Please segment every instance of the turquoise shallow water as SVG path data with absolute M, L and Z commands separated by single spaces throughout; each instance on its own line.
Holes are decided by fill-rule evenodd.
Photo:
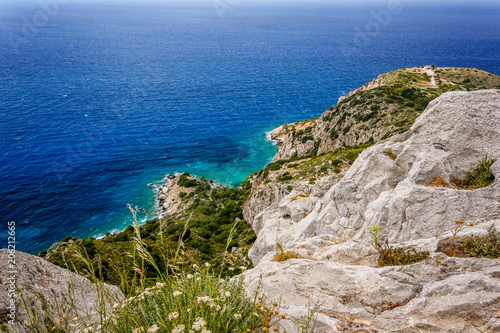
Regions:
M 114 229 L 122 229 L 131 223 L 127 203 L 141 210 L 141 220 L 154 215 L 154 188 L 147 184 L 160 182 L 167 173 L 186 171 L 234 186 L 269 162 L 277 149 L 265 140 L 265 132 L 283 123 L 315 117 L 337 102 L 339 97 L 385 72 L 400 68 L 434 63 L 443 66 L 477 67 L 500 74 L 500 13 L 498 6 L 485 9 L 470 5 L 468 9 L 450 4 L 448 8 L 411 5 L 375 31 L 366 30 L 374 20 L 371 11 L 386 10 L 383 3 L 350 9 L 334 4 L 254 7 L 248 1 L 231 9 L 221 18 L 211 5 L 205 8 L 185 8 L 181 6 L 107 5 L 68 3 L 39 27 L 31 28 L 25 24 L 42 10 L 39 5 L 2 2 L 0 6 L 0 119 L 0 212 L 4 221 L 16 220 L 18 249 L 34 253 L 69 235 L 77 237 L 97 236 Z M 0 230 L 0 239 L 6 239 L 6 230 Z

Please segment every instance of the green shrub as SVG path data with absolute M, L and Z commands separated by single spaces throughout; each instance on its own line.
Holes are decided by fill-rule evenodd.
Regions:
M 429 252 L 425 251 L 421 252 L 417 251 L 414 247 L 404 247 L 394 248 L 388 244 L 388 240 L 384 240 L 381 234 L 381 229 L 378 225 L 374 225 L 370 231 L 370 235 L 372 239 L 371 244 L 379 253 L 379 258 L 378 263 L 380 267 L 387 266 L 407 265 L 419 262 L 429 258 Z
M 500 258 L 500 232 L 497 231 L 494 225 L 491 225 L 488 230 L 488 235 L 481 237 L 477 236 L 467 237 L 465 238 L 464 247 L 465 251 L 469 256 L 474 257 Z
M 304 136 L 301 140 L 302 143 L 306 143 L 308 141 L 313 141 L 314 139 L 315 138 L 311 135 L 307 136 Z
M 348 125 L 350 126 L 347 126 L 342 130 L 344 135 L 348 133 L 346 132 L 349 132 L 350 128 L 351 130 L 352 125 Z
M 465 177 L 461 179 L 453 179 L 451 182 L 457 187 L 471 190 L 488 186 L 492 184 L 495 180 L 495 178 L 490 169 L 490 168 L 497 160 L 490 159 L 486 156 L 484 159 L 480 160 L 476 166 L 471 168 L 467 173 Z
M 284 173 L 277 178 L 278 181 L 283 182 L 293 179 L 293 177 L 288 171 Z
M 322 165 L 319 170 L 320 173 L 325 173 L 329 170 L 329 166 L 327 165 Z
M 386 243 L 378 249 L 380 255 L 378 263 L 380 267 L 387 266 L 408 265 L 422 261 L 429 258 L 429 252 L 419 252 L 413 247 L 394 248 Z
M 276 171 L 281 169 L 283 163 L 280 162 L 282 161 L 276 161 L 278 162 L 273 162 L 266 166 L 266 169 L 272 171 Z
M 182 187 L 195 187 L 200 183 L 196 180 L 187 178 L 190 176 L 189 173 L 183 173 L 179 178 L 178 182 L 177 184 Z
M 330 136 L 331 140 L 334 140 L 338 138 L 339 136 L 338 132 L 334 130 L 336 129 L 334 128 L 333 127 L 330 133 Z
M 65 242 L 67 242 L 74 239 L 76 240 L 77 239 L 70 236 L 68 236 L 66 237 L 62 240 L 63 244 Z
M 82 245 L 86 252 L 89 257 L 91 257 L 95 256 L 97 250 L 93 239 L 89 238 L 86 239 L 82 241 Z

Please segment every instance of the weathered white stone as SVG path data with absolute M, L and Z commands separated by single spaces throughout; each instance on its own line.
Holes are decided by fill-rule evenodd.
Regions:
M 491 168 L 496 181 L 488 187 L 473 190 L 427 187 L 438 174 L 446 181 L 461 177 L 483 157 L 500 160 L 500 90 L 446 93 L 432 102 L 407 133 L 393 137 L 364 151 L 340 181 L 332 186 L 323 197 L 310 197 L 296 202 L 291 193 L 256 215 L 253 225 L 258 237 L 249 254 L 257 268 L 244 273 L 251 291 L 260 282 L 264 292 L 299 312 L 307 308 L 311 301 L 321 304 L 320 313 L 332 318 L 331 331 L 352 326 L 356 322 L 366 329 L 412 332 L 499 332 L 500 323 L 493 318 L 500 318 L 500 259 L 449 258 L 438 251 L 448 239 L 457 219 L 476 225 L 464 229 L 459 235 L 484 235 L 491 224 L 500 227 L 500 163 L 496 162 Z M 381 228 L 381 234 L 392 246 L 409 245 L 431 252 L 431 258 L 423 262 L 407 266 L 377 268 L 377 253 L 371 245 L 370 231 L 375 224 Z M 278 240 L 287 249 L 303 257 L 280 263 L 271 261 Z
M 10 267 L 8 249 L 0 249 L 0 302 L 0 309 L 6 310 L 10 304 L 10 300 L 14 300 L 16 308 L 16 324 L 10 327 L 19 332 L 38 332 L 30 320 L 31 315 L 36 315 L 40 324 L 47 323 L 49 330 L 55 325 L 69 332 L 81 332 L 85 324 L 96 324 L 100 323 L 102 313 L 108 312 L 114 304 L 122 301 L 124 296 L 118 287 L 104 284 L 98 287 L 87 279 L 55 265 L 39 257 L 17 251 L 12 255 L 15 259 L 15 270 Z M 10 281 L 14 281 L 20 293 L 11 298 L 9 294 Z M 71 328 L 66 324 L 70 323 L 84 325 Z M 42 325 L 40 331 L 46 331 Z M 29 307 L 30 315 L 25 306 Z M 74 318 L 80 319 L 75 322 Z M 17 273 L 7 273 L 13 271 Z M 8 279 L 13 276 L 13 280 Z

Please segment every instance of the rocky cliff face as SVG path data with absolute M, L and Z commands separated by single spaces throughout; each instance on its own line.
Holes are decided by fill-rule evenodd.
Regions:
M 354 148 L 359 149 L 399 133 L 404 133 L 409 129 L 431 100 L 450 90 L 464 91 L 488 88 L 500 88 L 500 77 L 494 74 L 471 68 L 437 68 L 431 72 L 419 67 L 398 70 L 381 75 L 374 80 L 340 98 L 338 104 L 322 114 L 320 118 L 302 121 L 278 127 L 270 133 L 272 139 L 280 145 L 274 161 L 288 161 L 285 166 L 296 163 L 296 159 L 313 159 L 318 156 L 341 150 L 348 152 Z M 311 192 L 313 196 L 322 196 L 328 188 L 338 181 L 353 162 L 353 155 L 343 155 L 345 161 L 336 177 L 331 177 L 331 172 L 322 173 L 311 169 L 309 174 L 303 173 L 285 183 L 273 181 L 285 171 L 270 170 L 270 177 L 250 177 L 253 187 L 252 193 L 244 210 L 245 219 L 252 223 L 256 215 L 272 204 L 277 204 L 289 191 L 285 190 L 290 186 L 298 192 Z M 315 186 L 308 186 L 307 179 L 316 178 Z M 322 163 L 331 163 L 335 160 L 326 158 Z M 433 86 L 431 80 L 432 74 L 437 85 Z
M 14 270 L 9 267 L 9 252 L 5 249 L 0 249 L 0 269 L 2 273 L 0 277 L 0 309 L 3 313 L 0 327 L 4 329 L 8 327 L 18 332 L 43 332 L 51 330 L 55 326 L 63 328 L 68 332 L 82 332 L 84 327 L 91 323 L 99 323 L 102 319 L 100 315 L 111 309 L 112 305 L 123 300 L 124 296 L 118 287 L 104 284 L 99 288 L 86 278 L 54 265 L 41 258 L 18 251 L 11 257 L 15 258 L 15 274 L 7 273 Z M 14 318 L 8 316 L 12 310 L 11 300 L 14 300 L 16 319 L 12 326 L 8 322 Z M 10 297 L 9 290 L 13 281 L 21 294 L 15 292 L 15 296 Z M 14 276 L 13 280 L 8 278 Z
M 317 332 L 335 332 L 354 327 L 364 328 L 366 332 L 495 332 L 500 331 L 500 259 L 462 258 L 450 257 L 440 252 L 444 244 L 462 235 L 485 235 L 490 225 L 500 229 L 500 165 L 497 161 L 490 167 L 495 179 L 493 185 L 473 190 L 457 188 L 450 180 L 463 177 L 470 168 L 486 156 L 495 160 L 500 160 L 500 90 L 483 90 L 475 92 L 449 92 L 432 101 L 408 132 L 394 136 L 365 150 L 339 182 L 332 181 L 330 188 L 324 195 L 302 196 L 297 191 L 273 197 L 278 201 L 257 214 L 252 221 L 258 239 L 249 254 L 256 267 L 244 274 L 250 291 L 260 285 L 269 298 L 280 299 L 292 318 L 304 314 L 313 302 L 319 306 Z M 380 236 L 392 247 L 413 246 L 417 250 L 430 252 L 429 259 L 412 265 L 377 268 L 378 253 L 371 244 L 374 225 L 380 228 Z M 272 261 L 278 242 L 298 258 L 280 262 Z M 467 226 L 457 229 L 456 220 L 464 221 Z M 290 323 L 290 331 L 297 329 Z
M 316 120 L 286 125 L 278 128 L 271 133 L 272 137 L 281 143 L 276 155 L 275 160 L 286 160 L 293 156 L 316 155 L 343 147 L 359 145 L 371 140 L 376 142 L 389 137 L 393 135 L 406 132 L 430 102 L 445 92 L 454 91 L 500 88 L 500 77 L 477 69 L 465 68 L 438 68 L 434 71 L 429 72 L 420 67 L 416 67 L 397 70 L 381 75 L 376 79 L 340 98 L 339 103 L 325 112 Z M 432 85 L 431 72 L 437 85 Z

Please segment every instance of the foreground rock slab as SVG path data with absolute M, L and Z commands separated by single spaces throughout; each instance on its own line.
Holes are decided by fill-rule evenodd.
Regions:
M 0 295 L 0 310 L 9 315 L 11 306 L 11 299 L 14 300 L 16 317 L 15 324 L 7 326 L 10 317 L 3 318 L 3 329 L 9 326 L 17 332 L 32 332 L 45 331 L 45 326 L 50 329 L 54 326 L 66 325 L 70 322 L 74 324 L 79 322 L 90 323 L 99 323 L 101 319 L 100 315 L 111 308 L 113 304 L 123 300 L 124 296 L 118 287 L 104 284 L 98 287 L 86 278 L 75 274 L 67 270 L 52 264 L 41 258 L 21 252 L 16 251 L 10 258 L 15 258 L 15 274 L 6 274 L 11 270 L 9 260 L 9 252 L 5 249 L 0 249 Z M 9 290 L 13 280 L 21 295 L 14 292 L 15 296 L 10 297 Z M 69 330 L 73 332 L 81 332 L 81 325 Z M 10 280 L 11 275 L 16 277 Z M 39 324 L 38 328 L 33 327 Z M 31 317 L 36 316 L 36 320 Z
M 250 292 L 258 288 L 271 299 L 281 298 L 282 312 L 294 314 L 300 309 L 299 313 L 303 316 L 307 310 L 317 306 L 317 326 L 314 332 L 341 332 L 345 329 L 366 329 L 361 332 L 500 332 L 500 260 L 473 258 L 451 258 L 442 253 L 436 253 L 428 260 L 412 265 L 377 268 L 347 265 L 331 262 L 294 259 L 283 262 L 263 262 L 256 268 L 244 274 Z M 295 332 L 296 326 L 290 324 L 289 331 Z

